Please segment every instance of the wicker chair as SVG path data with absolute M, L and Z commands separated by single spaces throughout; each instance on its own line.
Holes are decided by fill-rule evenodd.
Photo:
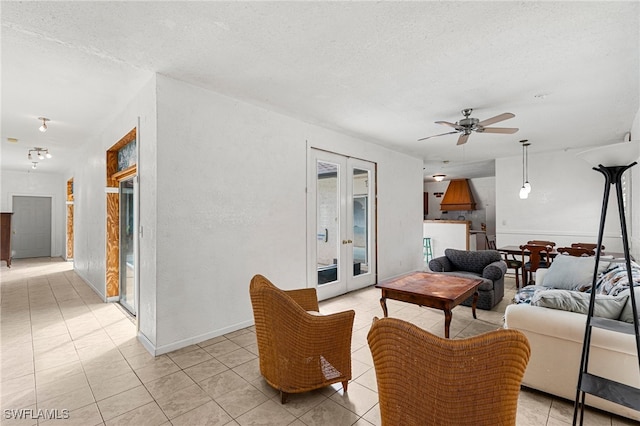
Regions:
M 375 319 L 368 335 L 368 341 L 373 357 L 378 387 L 381 424 L 391 426 L 401 425 L 442 426 L 515 425 L 520 384 L 530 357 L 530 346 L 524 334 L 515 330 L 501 329 L 465 339 L 443 339 L 400 319 L 391 318 Z
M 353 310 L 326 315 L 317 315 L 319 308 L 315 288 L 284 291 L 274 286 L 268 279 L 261 275 L 257 275 L 252 278 L 250 285 L 250 295 L 253 309 L 259 356 L 260 372 L 271 386 L 280 391 L 282 404 L 286 402 L 288 394 L 305 392 L 341 382 L 345 392 L 351 376 L 351 346 L 352 330 L 355 314 Z

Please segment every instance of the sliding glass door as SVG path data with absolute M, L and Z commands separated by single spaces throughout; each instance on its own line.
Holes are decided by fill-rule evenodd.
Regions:
M 136 315 L 137 298 L 136 283 L 136 247 L 137 241 L 135 237 L 136 235 L 135 201 L 136 193 L 135 176 L 126 180 L 120 181 L 119 186 L 119 207 L 120 209 L 119 220 L 120 245 L 119 250 L 120 256 L 119 269 L 120 277 L 119 281 L 120 289 L 120 304 L 128 310 L 131 314 Z

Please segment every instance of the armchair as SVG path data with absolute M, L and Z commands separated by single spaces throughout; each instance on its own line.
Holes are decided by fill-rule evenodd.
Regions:
M 468 278 L 481 278 L 483 282 L 478 289 L 479 296 L 477 304 L 477 308 L 486 310 L 490 310 L 501 301 L 504 296 L 504 276 L 507 269 L 507 265 L 502 258 L 499 252 L 495 250 L 486 250 L 474 251 L 458 250 L 449 248 L 445 250 L 444 256 L 433 259 L 429 262 L 429 268 L 432 272 L 448 274 Z M 472 306 L 472 296 L 461 304 L 468 306 Z
M 447 339 L 436 336 L 408 322 L 393 318 L 375 318 L 367 337 L 376 373 L 382 426 L 409 425 L 438 426 L 447 425 L 463 426 L 494 425 L 516 425 L 517 405 L 521 382 L 530 356 L 530 346 L 524 334 L 515 330 L 500 329 L 465 339 Z
M 317 315 L 318 303 L 315 288 L 284 291 L 278 288 L 262 275 L 255 275 L 250 282 L 250 294 L 253 310 L 258 348 L 260 370 L 265 380 L 281 393 L 281 403 L 285 403 L 289 394 L 305 392 L 341 382 L 345 393 L 351 376 L 351 344 L 352 330 L 355 314 L 353 310 L 326 315 Z

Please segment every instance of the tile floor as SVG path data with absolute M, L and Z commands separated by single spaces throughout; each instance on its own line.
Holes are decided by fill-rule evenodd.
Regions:
M 15 260 L 11 270 L 3 265 L 1 271 L 1 415 L 0 424 L 41 425 L 57 424 L 72 425 L 329 425 L 380 425 L 375 375 L 366 337 L 373 316 L 381 316 L 378 289 L 368 288 L 321 303 L 321 311 L 326 313 L 348 309 L 356 309 L 352 348 L 353 378 L 345 395 L 338 384 L 315 392 L 291 396 L 287 404 L 281 406 L 278 394 L 263 381 L 259 371 L 254 329 L 250 327 L 154 358 L 136 340 L 134 322 L 115 304 L 106 304 L 73 272 L 71 262 L 47 259 Z M 523 388 L 520 399 L 517 425 L 570 425 L 573 410 L 570 402 Z M 507 297 L 492 311 L 478 311 L 478 320 L 472 320 L 470 308 L 457 307 L 454 311 L 450 335 L 458 338 L 484 332 L 501 326 L 503 310 L 514 294 L 514 281 L 509 277 Z M 443 335 L 443 312 L 389 300 L 390 315 L 410 321 L 439 335 Z M 590 409 L 585 425 L 631 425 L 631 421 Z M 20 420 L 11 417 L 19 413 L 27 417 Z

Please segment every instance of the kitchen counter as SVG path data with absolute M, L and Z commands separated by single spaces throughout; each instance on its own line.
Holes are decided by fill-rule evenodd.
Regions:
M 476 238 L 470 238 L 470 231 L 471 221 L 465 220 L 423 220 L 423 237 L 427 237 L 431 238 L 431 244 L 434 257 L 444 256 L 444 249 L 451 248 L 465 250 L 476 250 Z

